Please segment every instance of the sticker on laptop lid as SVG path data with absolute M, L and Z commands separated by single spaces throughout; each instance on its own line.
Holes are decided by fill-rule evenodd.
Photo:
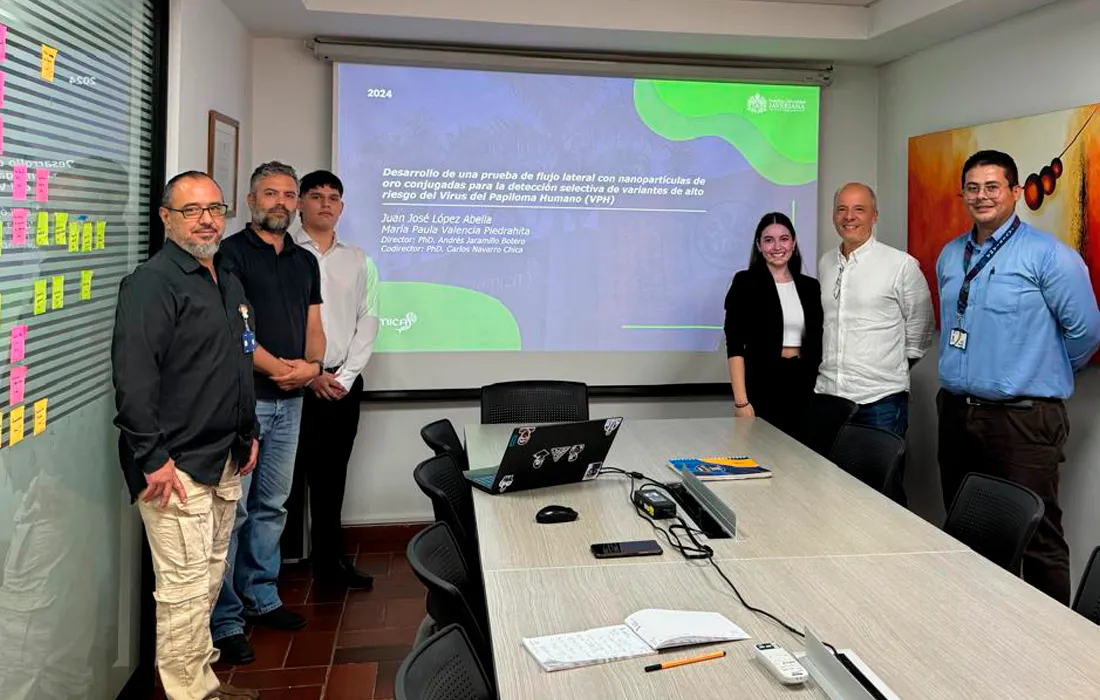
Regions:
M 604 431 L 606 436 L 609 436 L 617 430 L 622 422 L 622 418 L 612 418 L 606 420 L 604 424 Z
M 568 461 L 573 462 L 577 460 L 583 451 L 585 446 L 584 444 L 577 444 L 569 448 L 569 452 Z
M 512 484 L 514 479 L 514 475 L 508 474 L 503 477 L 498 485 L 498 493 L 502 493 Z
M 546 458 L 551 454 L 547 450 L 543 449 L 534 454 L 533 459 L 533 467 L 536 469 L 540 468 L 545 462 Z
M 551 449 L 552 458 L 554 462 L 559 462 L 561 458 L 565 456 L 571 450 L 571 446 L 565 446 L 561 447 L 555 447 Z
M 584 481 L 594 479 L 601 473 L 603 462 L 595 462 L 588 465 L 588 467 L 582 479 Z
M 526 445 L 529 441 L 535 429 L 534 427 L 519 427 L 514 437 L 515 443 L 520 446 Z

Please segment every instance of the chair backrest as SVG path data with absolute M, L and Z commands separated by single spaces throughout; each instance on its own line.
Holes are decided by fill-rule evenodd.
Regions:
M 467 453 L 457 433 L 449 419 L 440 419 L 422 427 L 420 433 L 422 438 L 429 448 L 437 455 L 447 454 L 451 456 L 460 471 L 468 471 L 469 466 Z
M 863 425 L 846 424 L 842 426 L 828 458 L 842 469 L 872 488 L 893 498 L 898 496 L 888 492 L 893 486 L 895 475 L 903 468 L 906 448 L 905 440 L 890 431 Z
M 429 458 L 417 465 L 413 472 L 413 477 L 418 486 L 431 500 L 436 520 L 447 523 L 459 543 L 466 561 L 479 570 L 480 563 L 475 516 L 470 484 L 461 473 L 450 455 L 444 454 Z
M 793 437 L 819 454 L 828 458 L 831 454 L 841 429 L 855 414 L 858 409 L 858 405 L 847 399 L 837 396 L 813 393 L 803 407 L 801 418 L 795 424 Z
M 585 383 L 562 381 L 512 381 L 483 386 L 481 390 L 481 423 L 486 424 L 513 423 L 544 423 L 589 420 L 588 389 Z
M 1077 590 L 1072 607 L 1075 611 L 1088 618 L 1100 626 L 1100 546 L 1097 546 L 1092 552 Z
M 971 472 L 965 476 L 949 511 L 944 527 L 945 531 L 983 556 L 1019 576 L 1023 552 L 1031 539 L 1044 513 L 1044 505 L 1039 496 L 1029 489 L 1011 481 Z
M 479 657 L 488 667 L 491 662 L 486 608 L 480 584 L 475 582 L 449 526 L 443 522 L 438 522 L 420 531 L 411 539 L 407 547 L 407 557 L 411 569 L 428 590 L 428 613 L 438 625 L 461 624 L 470 637 Z
M 490 681 L 473 650 L 469 637 L 460 625 L 451 624 L 438 631 L 410 653 L 401 664 L 397 672 L 395 684 L 395 695 L 398 700 L 493 700 L 494 695 Z

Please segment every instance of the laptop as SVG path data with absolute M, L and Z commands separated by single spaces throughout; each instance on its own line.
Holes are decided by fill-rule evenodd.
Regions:
M 546 425 L 518 427 L 513 430 L 499 466 L 465 471 L 464 475 L 474 487 L 491 494 L 498 494 L 575 483 L 597 478 L 622 421 L 621 416 L 603 419 Z

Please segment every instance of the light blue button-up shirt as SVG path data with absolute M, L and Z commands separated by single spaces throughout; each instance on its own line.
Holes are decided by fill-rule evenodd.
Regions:
M 968 305 L 960 324 L 957 314 L 957 301 L 965 276 L 963 262 L 969 231 L 948 243 L 940 254 L 936 267 L 940 301 L 939 380 L 947 391 L 993 400 L 1021 397 L 1068 398 L 1074 390 L 1073 373 L 1086 364 L 1100 344 L 1100 314 L 1087 269 L 1079 254 L 1051 235 L 1023 223 L 971 282 Z M 970 266 L 974 266 L 1011 225 L 1011 218 L 971 255 Z M 949 345 L 951 330 L 961 327 L 967 334 L 965 351 Z

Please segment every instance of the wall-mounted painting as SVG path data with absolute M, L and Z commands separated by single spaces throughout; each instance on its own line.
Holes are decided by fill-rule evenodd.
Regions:
M 1052 233 L 1081 253 L 1090 272 L 1094 293 L 1100 292 L 1100 103 L 1067 110 L 910 137 L 908 149 L 908 250 L 920 263 L 938 308 L 935 263 L 945 243 L 970 228 L 971 222 L 961 195 L 961 168 L 969 155 L 984 148 L 1008 152 L 1016 161 L 1024 191 L 1016 210 L 1023 221 Z

